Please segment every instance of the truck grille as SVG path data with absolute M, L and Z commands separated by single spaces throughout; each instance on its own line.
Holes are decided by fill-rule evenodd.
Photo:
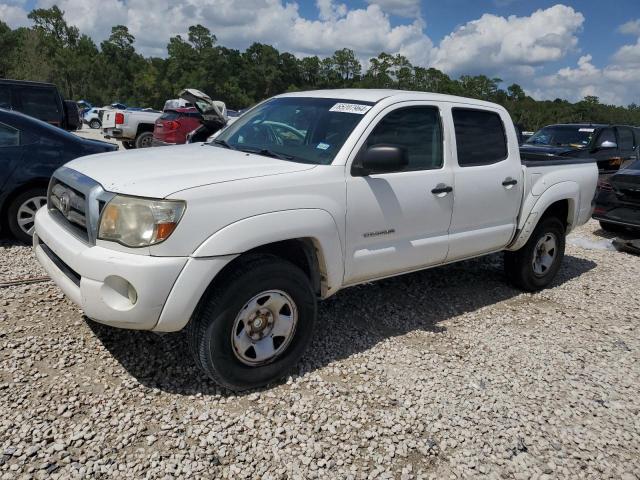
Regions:
M 88 244 L 95 244 L 96 240 L 100 212 L 104 206 L 115 194 L 105 191 L 99 183 L 74 170 L 62 166 L 53 175 L 49 185 L 48 194 L 48 208 L 53 218 L 80 239 Z

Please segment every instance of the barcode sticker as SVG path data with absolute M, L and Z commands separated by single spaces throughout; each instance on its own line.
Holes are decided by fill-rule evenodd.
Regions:
M 372 108 L 370 105 L 355 104 L 349 103 L 337 103 L 328 111 L 335 112 L 350 113 L 363 115 Z

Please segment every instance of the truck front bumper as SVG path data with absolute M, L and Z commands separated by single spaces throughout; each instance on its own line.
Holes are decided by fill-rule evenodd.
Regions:
M 186 257 L 157 257 L 141 254 L 126 253 L 98 246 L 89 245 L 77 238 L 50 215 L 48 209 L 44 207 L 37 212 L 33 240 L 36 257 L 52 279 L 72 301 L 83 309 L 86 316 L 98 322 L 121 328 L 163 331 L 177 331 L 185 326 L 200 298 L 213 278 L 233 257 L 219 257 L 204 259 L 197 259 Z

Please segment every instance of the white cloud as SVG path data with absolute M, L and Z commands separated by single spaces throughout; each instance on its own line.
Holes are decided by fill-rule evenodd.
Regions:
M 391 14 L 403 17 L 412 18 L 419 18 L 421 14 L 420 0 L 366 0 L 367 3 L 377 5 L 384 11 Z
M 18 1 L 14 4 L 0 3 L 0 21 L 7 23 L 10 27 L 15 28 L 28 25 L 29 21 L 27 18 L 27 12 L 21 6 L 17 5 Z
M 546 63 L 559 60 L 577 47 L 578 41 L 577 34 L 581 29 L 585 17 L 571 7 L 556 5 L 544 10 L 538 10 L 528 17 L 511 16 L 507 17 L 485 14 L 481 18 L 468 22 L 444 38 L 435 52 L 435 66 L 447 72 L 455 74 L 466 73 L 471 74 L 480 73 L 489 74 L 532 72 L 534 68 Z
M 316 5 L 318 9 L 319 13 L 319 19 L 325 21 L 330 20 L 334 20 L 342 17 L 346 15 L 348 8 L 345 4 L 335 4 L 333 0 L 316 0 Z
M 621 25 L 618 29 L 619 32 L 625 34 L 636 35 L 640 36 L 640 19 L 635 19 L 637 20 L 632 20 L 625 23 Z
M 633 63 L 618 63 L 619 53 L 630 46 L 624 46 L 614 56 L 611 63 L 603 68 L 599 68 L 592 64 L 592 55 L 581 56 L 575 68 L 569 67 L 562 68 L 554 74 L 542 77 L 535 82 L 537 86 L 532 92 L 533 96 L 540 99 L 565 98 L 576 102 L 589 95 L 598 96 L 603 103 L 623 105 L 634 102 L 640 103 L 640 91 L 637 87 L 638 78 L 640 78 L 640 62 Z M 640 58 L 640 44 L 634 46 L 638 54 L 637 58 Z

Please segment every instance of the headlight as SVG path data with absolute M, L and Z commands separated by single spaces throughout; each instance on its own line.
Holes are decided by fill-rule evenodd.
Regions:
M 185 201 L 148 199 L 117 195 L 105 206 L 101 214 L 98 236 L 99 239 L 117 242 L 129 247 L 141 247 L 153 245 L 161 242 L 170 236 L 175 229 L 186 207 Z

